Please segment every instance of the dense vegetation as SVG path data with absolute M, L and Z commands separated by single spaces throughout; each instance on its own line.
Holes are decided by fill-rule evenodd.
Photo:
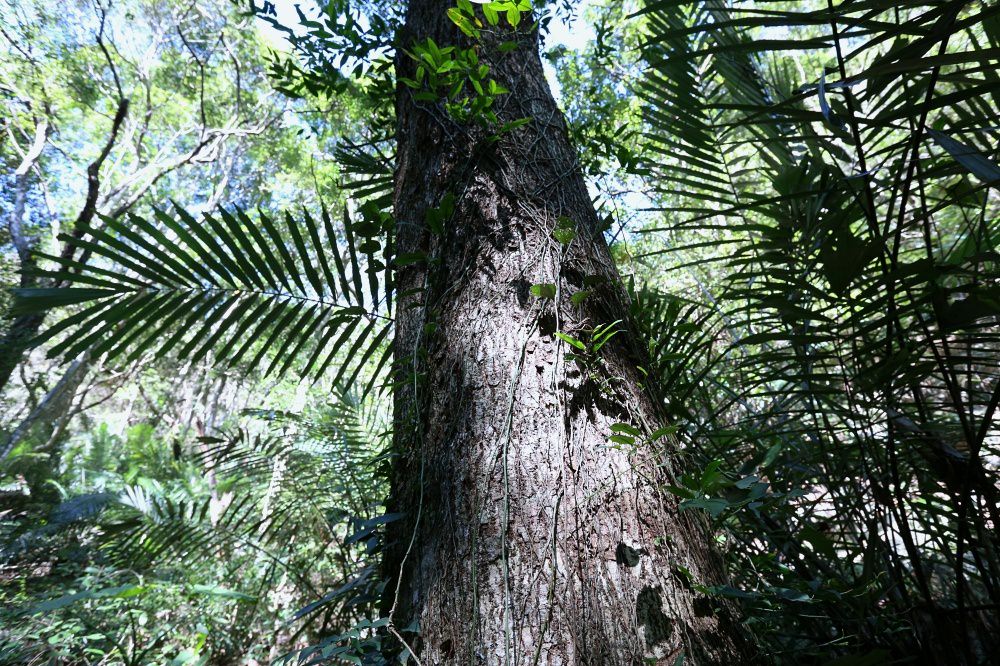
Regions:
M 395 293 L 396 280 L 411 267 L 441 265 L 438 255 L 396 250 L 399 212 L 393 209 L 398 89 L 435 111 L 443 127 L 470 127 L 477 151 L 514 141 L 541 119 L 505 120 L 510 91 L 479 58 L 495 34 L 542 35 L 542 50 L 635 320 L 549 332 L 564 362 L 602 388 L 622 380 L 601 354 L 628 337 L 638 340 L 644 386 L 663 403 L 664 425 L 616 423 L 606 437 L 608 451 L 667 457 L 678 474 L 669 488 L 684 515 L 710 524 L 727 580 L 702 580 L 681 566 L 668 574 L 711 609 L 739 608 L 763 663 L 988 663 L 998 646 L 1000 407 L 1000 165 L 1000 6 L 984 2 L 597 1 L 586 3 L 443 3 L 463 49 L 400 34 L 405 8 L 396 3 L 331 0 L 318 13 L 280 3 L 235 4 L 221 0 L 50 3 L 18 0 L 0 20 L 3 178 L 0 273 L 4 281 L 0 426 L 0 663 L 132 664 L 269 663 L 416 663 L 421 627 L 396 625 L 383 600 L 397 588 L 381 565 L 388 530 L 419 507 L 389 512 L 402 395 L 426 376 L 393 360 L 393 338 L 412 292 Z M 461 194 L 433 202 L 422 221 L 434 236 L 445 235 L 462 204 Z M 567 257 L 584 232 L 561 216 L 551 231 L 553 245 Z M 530 303 L 559 302 L 564 284 L 560 280 L 524 285 Z M 572 306 L 599 298 L 601 285 L 581 282 Z M 394 65 L 420 63 L 412 78 L 398 78 Z M 641 557 L 625 544 L 611 559 Z

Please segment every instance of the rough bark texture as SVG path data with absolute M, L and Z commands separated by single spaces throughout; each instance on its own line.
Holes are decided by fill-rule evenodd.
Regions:
M 414 102 L 408 88 L 400 87 L 397 98 L 399 143 L 395 196 L 398 253 L 426 252 L 431 262 L 403 267 L 398 275 L 396 452 L 390 508 L 407 516 L 390 525 L 386 558 L 386 608 L 399 631 L 417 621 L 419 633 L 403 635 L 424 664 L 674 664 L 682 653 L 686 663 L 745 663 L 749 649 L 734 613 L 693 592 L 689 581 L 717 581 L 720 569 L 706 530 L 694 513 L 678 513 L 676 501 L 661 488 L 672 479 L 670 444 L 616 448 L 609 440 L 612 424 L 625 423 L 648 433 L 664 425 L 638 370 L 647 360 L 631 329 L 627 302 L 559 112 L 543 75 L 535 34 L 501 27 L 498 36 L 483 35 L 479 59 L 491 66 L 491 76 L 512 92 L 499 98 L 501 122 L 529 116 L 533 121 L 489 145 L 482 130 L 456 124 L 435 104 Z M 431 37 L 439 44 L 469 44 L 446 19 L 447 1 L 411 0 L 399 47 Z M 570 347 L 552 335 L 558 330 L 587 341 L 589 329 L 620 320 L 621 333 L 584 364 L 565 360 Z M 450 192 L 456 197 L 455 211 L 440 236 L 429 231 L 424 216 Z M 566 247 L 551 237 L 560 215 L 576 223 L 576 238 Z M 531 295 L 531 284 L 559 285 L 554 300 Z M 400 76 L 413 77 L 413 63 L 401 52 L 396 66 Z M 519 41 L 517 50 L 501 55 L 493 46 L 510 38 Z M 580 305 L 571 304 L 570 295 L 587 287 L 593 293 Z

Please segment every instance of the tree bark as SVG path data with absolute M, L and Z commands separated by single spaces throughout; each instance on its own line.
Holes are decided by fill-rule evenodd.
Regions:
M 690 584 L 720 582 L 722 569 L 703 521 L 693 512 L 679 513 L 676 500 L 662 488 L 673 479 L 677 452 L 668 438 L 632 446 L 611 443 L 612 426 L 623 422 L 647 435 L 663 426 L 657 401 L 642 378 L 647 356 L 631 324 L 629 305 L 559 112 L 544 77 L 529 16 L 516 32 L 502 23 L 496 34 L 483 33 L 478 57 L 509 92 L 496 100 L 501 123 L 527 117 L 532 121 L 491 143 L 481 127 L 453 122 L 438 103 L 416 102 L 407 86 L 397 88 L 398 156 L 394 196 L 397 254 L 424 253 L 429 260 L 400 267 L 397 278 L 396 385 L 394 459 L 389 510 L 404 516 L 387 525 L 385 615 L 423 664 L 674 664 L 684 654 L 684 663 L 746 663 L 753 653 L 733 610 L 698 594 Z M 403 51 L 431 36 L 437 44 L 470 45 L 446 17 L 449 1 L 411 0 L 397 46 L 397 76 L 414 78 L 415 64 Z M 615 322 L 619 333 L 597 352 L 584 354 L 554 336 L 557 330 L 585 342 L 594 327 Z M 437 235 L 425 221 L 428 210 L 437 209 L 449 193 L 455 197 L 454 212 Z M 576 237 L 566 246 L 552 237 L 561 216 L 573 222 Z M 536 297 L 530 288 L 540 283 L 558 286 L 554 298 Z M 515 39 L 519 47 L 503 55 L 497 45 Z M 591 295 L 575 305 L 570 296 L 586 289 Z M 580 353 L 581 361 L 567 361 L 567 352 Z
M 11 317 L 5 334 L 0 339 L 0 393 L 5 388 L 11 376 L 39 331 L 44 320 L 44 313 L 33 312 Z M 109 136 L 100 154 L 87 168 L 87 192 L 84 205 L 73 227 L 72 238 L 79 240 L 91 224 L 97 212 L 98 197 L 100 185 L 100 169 L 113 148 L 129 108 L 129 99 L 120 98 Z M 35 272 L 37 265 L 33 255 L 35 250 L 22 238 L 18 250 L 20 261 L 20 288 L 26 288 L 67 286 L 66 282 L 40 284 Z M 76 249 L 72 243 L 64 242 L 60 251 L 60 257 L 64 260 L 71 260 Z M 14 219 L 19 227 L 23 213 L 23 204 L 15 213 Z M 13 234 L 16 241 L 19 234 Z M 80 263 L 86 263 L 86 259 L 82 259 Z M 41 151 L 40 145 L 36 157 Z
M 50 131 L 48 120 L 43 116 L 36 124 L 35 138 L 15 172 L 15 201 L 7 225 L 20 262 L 20 274 L 19 287 L 27 288 L 36 286 L 37 280 L 34 274 L 35 264 L 32 244 L 24 232 L 23 227 L 31 171 L 42 153 Z M 10 318 L 0 339 L 0 392 L 5 387 L 12 373 L 17 366 L 29 340 L 35 336 L 43 318 L 42 314 L 32 314 L 25 316 Z

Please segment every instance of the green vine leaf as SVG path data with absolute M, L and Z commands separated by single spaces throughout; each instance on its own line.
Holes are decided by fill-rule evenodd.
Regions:
M 552 233 L 553 238 L 563 245 L 568 245 L 576 236 L 575 225 L 572 220 L 564 216 L 559 217 L 556 227 Z
M 620 434 L 624 433 L 633 437 L 641 437 L 642 433 L 638 428 L 626 423 L 616 423 L 611 426 L 611 430 L 613 433 Z
M 464 15 L 462 11 L 456 7 L 447 9 L 447 15 L 456 26 L 467 36 L 478 40 L 481 34 L 468 17 Z
M 530 287 L 530 292 L 534 297 L 549 299 L 554 299 L 557 293 L 556 286 L 550 283 L 542 283 L 538 284 L 535 284 Z

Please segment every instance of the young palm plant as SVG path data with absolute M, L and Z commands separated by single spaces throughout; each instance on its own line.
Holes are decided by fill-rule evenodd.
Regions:
M 105 221 L 103 228 L 66 239 L 76 246 L 75 259 L 48 257 L 50 268 L 42 272 L 67 288 L 19 290 L 17 307 L 23 311 L 61 307 L 66 314 L 35 342 L 49 341 L 48 355 L 72 358 L 85 354 L 128 365 L 148 355 L 278 375 L 291 372 L 313 381 L 324 379 L 339 388 L 330 407 L 310 417 L 262 412 L 252 414 L 282 431 L 243 430 L 179 445 L 209 484 L 209 490 L 139 478 L 112 478 L 107 489 L 67 498 L 40 528 L 5 536 L 4 560 L 28 561 L 56 535 L 80 534 L 97 548 L 89 557 L 106 573 L 95 589 L 72 593 L 26 609 L 29 614 L 89 607 L 94 604 L 150 603 L 185 579 L 185 562 L 217 563 L 216 586 L 194 585 L 182 589 L 236 601 L 232 627 L 213 626 L 205 631 L 214 657 L 264 651 L 271 660 L 311 637 L 326 636 L 330 645 L 353 653 L 371 649 L 339 634 L 373 612 L 380 531 L 388 519 L 379 504 L 385 493 L 379 474 L 386 428 L 374 431 L 365 414 L 366 396 L 383 387 L 392 324 L 391 249 L 390 217 L 364 205 L 356 222 L 345 213 L 339 226 L 327 212 L 276 221 L 262 211 L 254 217 L 237 208 L 196 216 L 177 206 L 172 214 L 157 209 L 154 216 Z M 273 604 L 283 605 L 296 623 L 262 635 L 257 626 Z M 116 642 L 121 658 L 149 659 L 167 638 L 151 636 L 130 648 Z M 115 635 L 115 628 L 97 628 L 91 634 Z
M 676 2 L 646 2 L 648 73 L 641 87 L 659 202 L 666 223 L 647 232 L 668 242 L 648 253 L 702 285 L 703 298 L 646 296 L 639 310 L 653 336 L 661 383 L 703 469 L 677 489 L 688 507 L 704 507 L 725 523 L 744 588 L 720 590 L 756 604 L 753 617 L 790 661 L 837 650 L 862 660 L 917 654 L 943 662 L 982 663 L 995 645 L 1000 569 L 996 531 L 1000 344 L 997 254 L 1000 170 L 996 165 L 1000 108 L 997 89 L 998 8 L 984 3 L 834 3 Z

